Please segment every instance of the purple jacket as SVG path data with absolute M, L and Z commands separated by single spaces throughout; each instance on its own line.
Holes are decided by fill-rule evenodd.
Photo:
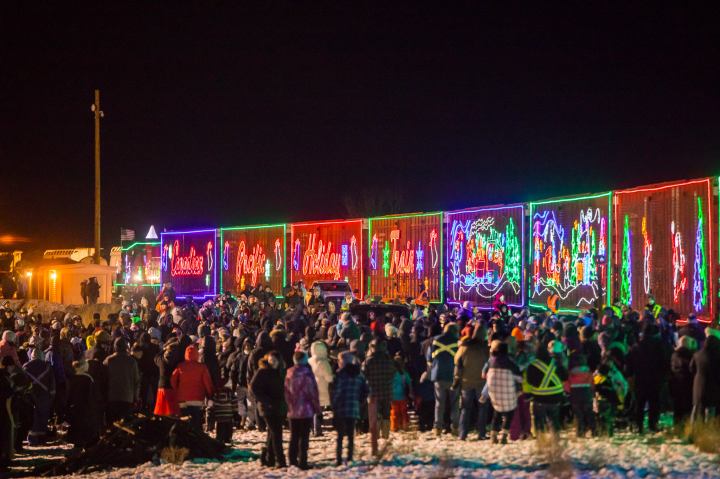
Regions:
M 311 368 L 307 365 L 296 365 L 288 370 L 285 380 L 285 397 L 288 408 L 288 417 L 292 419 L 309 418 L 320 412 L 319 396 L 317 384 Z

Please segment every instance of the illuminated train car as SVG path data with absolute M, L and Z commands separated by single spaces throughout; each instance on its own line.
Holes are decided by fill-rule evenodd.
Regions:
M 270 225 L 220 228 L 220 244 L 222 248 L 222 261 L 220 273 L 220 290 L 237 294 L 250 286 L 269 285 L 275 294 L 281 294 L 286 282 L 286 267 L 285 263 L 286 247 L 286 224 L 281 224 Z
M 524 208 L 522 204 L 505 206 L 459 210 L 446 213 L 446 302 L 459 304 L 465 301 L 484 309 L 491 309 L 496 297 L 502 296 L 507 305 L 522 308 L 525 304 L 524 269 L 525 263 Z
M 385 300 L 418 298 L 422 290 L 426 290 L 429 302 L 444 302 L 443 258 L 444 250 L 443 213 L 433 213 L 387 216 L 368 219 L 368 249 L 369 265 L 367 294 L 371 296 L 380 296 Z
M 592 307 L 603 307 L 611 297 L 612 276 L 610 256 L 612 249 L 611 241 L 612 223 L 611 208 L 612 194 L 608 192 L 595 195 L 571 197 L 530 203 L 530 214 L 528 271 L 529 297 L 530 306 L 543 308 L 550 307 L 561 312 L 577 312 Z
M 363 219 L 344 220 L 297 223 L 291 224 L 290 256 L 290 280 L 294 283 L 302 279 L 307 288 L 311 288 L 313 282 L 325 280 L 338 281 L 348 281 L 352 290 L 357 292 L 356 296 L 362 297 L 364 276 L 363 265 L 364 261 L 362 243 Z
M 122 248 L 121 261 L 120 283 L 116 283 L 116 286 L 125 288 L 134 288 L 151 287 L 156 288 L 160 286 L 160 274 L 161 252 L 160 242 L 137 242 Z
M 161 282 L 171 282 L 178 297 L 191 296 L 198 299 L 217 295 L 217 258 L 216 229 L 206 229 L 202 230 L 175 232 L 161 232 Z
M 713 212 L 714 206 L 711 178 L 646 186 L 615 191 L 615 237 L 614 260 L 616 267 L 618 296 L 623 303 L 632 305 L 634 309 L 642 311 L 652 294 L 657 303 L 666 309 L 672 309 L 683 317 L 693 313 L 705 320 L 710 320 L 714 317 L 713 240 Z

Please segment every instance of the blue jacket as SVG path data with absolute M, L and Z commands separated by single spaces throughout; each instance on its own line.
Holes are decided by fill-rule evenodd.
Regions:
M 408 399 L 409 392 L 411 385 L 411 379 L 409 375 L 406 371 L 404 372 L 395 371 L 393 378 L 392 387 L 392 401 L 400 401 Z
M 433 339 L 431 346 L 427 351 L 426 359 L 430 370 L 430 380 L 434 382 L 441 381 L 453 382 L 454 376 L 454 358 L 458 348 L 458 339 L 454 334 L 444 333 Z
M 336 375 L 332 392 L 332 407 L 335 417 L 340 418 L 360 418 L 360 404 L 366 401 L 369 390 L 365 377 L 361 374 L 359 366 L 351 364 L 342 368 Z

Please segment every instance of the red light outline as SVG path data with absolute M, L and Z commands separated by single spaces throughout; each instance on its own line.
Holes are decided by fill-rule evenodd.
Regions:
M 360 228 L 360 237 L 357 241 L 361 244 L 362 240 L 363 224 L 363 219 L 344 219 L 340 220 L 333 220 L 309 222 L 297 223 L 290 223 L 291 237 L 290 246 L 291 250 L 290 261 L 286 261 L 286 265 L 290 270 L 290 285 L 294 284 L 292 261 L 292 248 L 294 248 L 294 230 L 296 226 L 304 226 L 342 224 L 346 224 L 359 223 Z M 361 300 L 364 296 L 363 286 L 364 282 L 364 260 L 362 248 L 358 248 L 360 257 L 360 284 L 358 288 L 360 297 L 356 299 Z
M 708 215 L 709 219 L 708 224 L 708 239 L 709 253 L 708 251 L 710 269 L 709 276 L 709 282 L 712 287 L 715 287 L 713 280 L 713 275 L 714 265 L 712 257 L 713 252 L 712 245 L 713 228 L 712 211 L 712 201 L 711 178 L 703 178 L 703 179 L 679 181 L 658 186 L 654 186 L 638 187 L 633 189 L 617 190 L 613 193 L 616 199 L 615 210 L 615 219 L 617 219 L 617 210 L 620 199 L 620 195 L 625 194 L 644 192 L 652 192 L 670 188 L 699 184 L 705 182 L 707 187 L 708 197 Z M 713 301 L 710 301 L 709 312 L 710 322 L 714 321 L 716 292 L 712 293 Z M 615 254 L 615 264 L 617 264 L 617 248 Z M 617 235 L 617 222 L 615 222 L 615 232 Z

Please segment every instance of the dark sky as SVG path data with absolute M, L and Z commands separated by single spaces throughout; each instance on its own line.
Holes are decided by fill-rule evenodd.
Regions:
M 0 201 L 0 234 L 28 235 L 41 247 L 89 245 L 92 238 L 92 89 L 102 89 L 103 123 L 103 244 L 117 243 L 120 226 L 135 228 L 143 236 L 149 224 L 170 228 L 345 217 L 344 196 L 398 198 L 409 211 L 437 210 L 534 199 L 720 173 L 720 48 L 716 15 L 679 6 L 637 10 L 554 10 L 516 5 L 505 11 L 484 9 L 479 2 L 456 3 L 454 8 L 427 8 L 415 2 L 267 2 L 259 9 L 233 7 L 236 2 L 197 2 L 197 8 L 178 8 L 177 3 L 143 2 L 133 9 L 124 2 L 93 2 L 80 8 L 78 2 L 55 2 L 57 7 L 33 7 L 31 2 L 4 2 L 0 9 L 0 161 L 4 186 Z

